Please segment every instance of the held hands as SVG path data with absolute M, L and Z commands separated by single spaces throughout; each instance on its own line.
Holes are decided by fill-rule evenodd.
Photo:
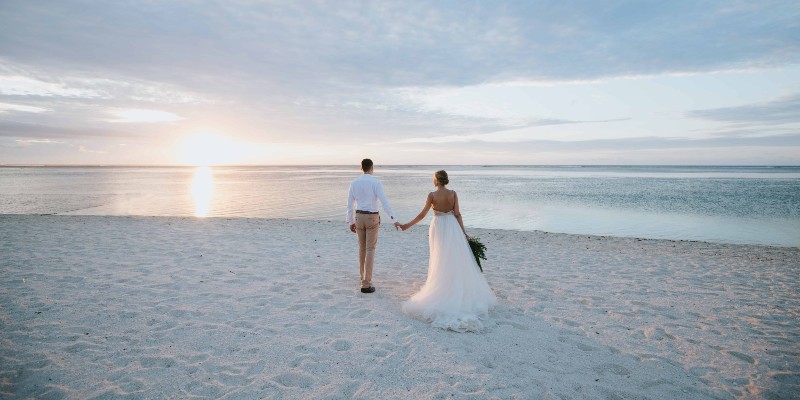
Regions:
M 406 230 L 411 227 L 406 224 L 402 224 L 398 222 L 395 222 L 394 225 L 395 229 L 398 230 L 406 231 Z M 355 233 L 357 232 L 355 224 L 351 224 L 350 223 L 349 228 L 351 232 Z
M 398 222 L 395 222 L 394 225 L 397 230 L 400 230 L 405 231 L 411 227 L 407 224 L 402 224 Z

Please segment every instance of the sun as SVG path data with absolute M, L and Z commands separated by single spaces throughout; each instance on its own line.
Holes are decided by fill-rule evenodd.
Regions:
M 209 166 L 228 165 L 241 163 L 246 152 L 246 146 L 224 135 L 213 132 L 200 132 L 187 137 L 181 144 L 179 149 L 181 162 L 186 165 L 203 166 Z

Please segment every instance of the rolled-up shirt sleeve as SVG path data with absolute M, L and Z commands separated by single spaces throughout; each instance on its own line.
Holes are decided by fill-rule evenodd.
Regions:
M 396 221 L 390 204 L 387 198 L 386 198 L 382 184 L 380 181 L 376 181 L 376 193 L 379 199 L 384 210 L 389 216 L 392 221 Z
M 346 222 L 350 225 L 354 223 L 354 217 L 355 197 L 353 189 L 353 185 L 351 183 L 349 190 L 348 195 L 346 215 Z

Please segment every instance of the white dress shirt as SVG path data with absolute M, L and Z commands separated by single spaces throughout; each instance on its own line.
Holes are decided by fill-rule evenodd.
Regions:
M 352 181 L 350 185 L 347 204 L 346 222 L 349 224 L 354 224 L 354 209 L 365 211 L 378 212 L 378 207 L 377 202 L 379 200 L 384 210 L 393 222 L 395 221 L 394 215 L 388 200 L 385 195 L 381 182 L 370 174 L 362 174 L 361 176 Z

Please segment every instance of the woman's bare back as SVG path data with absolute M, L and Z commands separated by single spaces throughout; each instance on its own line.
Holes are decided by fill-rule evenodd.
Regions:
M 449 212 L 454 210 L 455 204 L 455 191 L 443 188 L 435 191 L 431 192 L 433 209 L 439 212 Z

